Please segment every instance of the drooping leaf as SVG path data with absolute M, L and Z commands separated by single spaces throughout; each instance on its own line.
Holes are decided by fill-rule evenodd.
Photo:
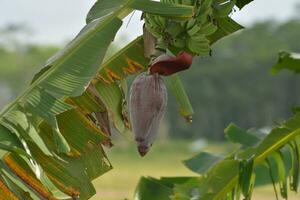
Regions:
M 196 177 L 192 178 L 191 178 L 180 184 L 175 184 L 173 189 L 174 193 L 171 197 L 172 200 L 186 200 L 195 199 L 199 199 L 201 194 L 200 193 L 200 189 L 198 188 L 200 184 L 200 179 Z
M 95 87 L 97 90 L 100 96 L 102 101 L 107 109 L 109 113 L 109 115 L 113 122 L 117 130 L 121 133 L 125 133 L 126 129 L 130 128 L 128 124 L 126 124 L 126 120 L 125 120 L 123 115 L 122 114 L 123 98 L 123 94 L 121 90 L 121 87 L 116 83 L 110 84 L 106 84 L 100 81 L 96 83 Z
M 39 171 L 40 177 L 37 178 L 36 174 L 35 174 L 27 163 L 31 161 L 27 162 L 16 154 L 9 154 L 4 157 L 4 161 L 8 169 L 20 178 L 24 183 L 28 185 L 36 192 L 41 196 L 44 198 L 49 199 L 55 199 L 58 197 L 67 197 L 67 195 L 61 192 L 54 186 L 52 182 L 48 180 L 46 184 L 45 184 L 44 180 L 46 180 L 46 177 L 44 177 L 43 173 Z M 50 189 L 46 187 L 51 186 Z
M 285 153 L 285 152 L 278 154 L 277 164 L 279 168 L 274 167 L 273 164 L 268 164 L 268 157 L 271 155 L 275 155 L 280 150 L 289 142 L 294 140 L 298 142 L 300 131 L 299 125 L 300 121 L 299 117 L 296 115 L 288 120 L 279 127 L 274 128 L 267 137 L 263 139 L 258 145 L 250 148 L 244 148 L 219 161 L 206 172 L 199 177 L 200 178 L 198 186 L 192 185 L 184 185 L 185 182 L 192 178 L 183 179 L 173 178 L 166 179 L 163 183 L 170 187 L 174 189 L 177 188 L 174 197 L 178 197 L 180 199 L 189 199 L 192 197 L 190 192 L 194 190 L 196 199 L 205 200 L 215 200 L 224 199 L 237 198 L 242 190 L 247 200 L 250 199 L 255 179 L 254 171 L 255 167 L 262 163 L 267 162 L 266 166 L 268 167 L 271 175 L 271 179 L 274 184 L 278 181 L 280 182 L 281 195 L 286 198 L 287 194 L 287 175 L 286 170 L 290 170 L 288 161 L 286 158 L 289 154 L 289 152 Z M 248 159 L 243 168 L 249 170 L 241 170 L 239 159 Z M 201 166 L 201 163 L 196 163 L 196 166 Z M 201 195 L 197 197 L 198 193 Z M 257 177 L 258 180 L 261 177 Z
M 48 194 L 47 189 L 43 187 L 41 191 L 46 192 L 42 194 L 36 194 L 37 192 L 38 191 L 34 189 L 37 189 L 40 185 L 34 177 L 30 171 L 27 175 L 27 173 L 21 173 L 25 171 L 19 167 L 17 166 L 19 165 L 12 165 L 10 166 L 15 168 L 11 169 L 6 163 L 10 164 L 11 160 L 8 159 L 8 163 L 7 161 L 1 160 L 0 165 L 0 173 L 2 178 L 11 191 L 19 198 L 17 199 L 34 200 L 39 200 L 42 196 L 43 195 Z M 25 179 L 28 178 L 27 180 L 31 180 L 30 186 L 35 186 L 32 188 L 33 187 L 28 188 L 28 184 L 27 186 Z M 9 158 L 7 156 L 6 154 L 5 158 Z
M 213 167 L 208 173 L 206 179 L 202 184 L 200 189 L 202 194 L 200 200 L 216 200 L 226 196 L 227 193 L 229 188 L 223 186 L 234 180 L 237 181 L 237 176 L 235 180 L 234 177 L 238 174 L 239 170 L 238 161 L 234 160 L 223 160 L 223 161 Z M 231 190 L 233 187 L 229 189 Z
M 24 108 L 31 113 L 38 115 L 44 119 L 50 124 L 54 126 L 56 119 L 55 120 L 56 115 L 58 115 L 64 112 L 73 108 L 71 105 L 67 104 L 60 100 L 58 100 L 50 94 L 40 88 L 35 89 L 37 90 L 33 90 L 24 104 Z M 47 110 L 47 112 L 44 111 Z
M 57 123 L 56 116 L 64 112 L 73 108 L 71 105 L 67 104 L 60 100 L 58 100 L 50 94 L 40 88 L 36 88 L 38 89 L 33 90 L 24 104 L 24 109 L 34 115 L 38 115 L 39 116 L 48 122 L 54 128 L 52 128 L 54 140 L 55 140 L 58 151 L 63 153 L 67 153 L 71 150 L 65 139 L 61 134 Z M 47 112 L 44 111 L 47 110 Z
M 5 127 L 12 133 L 16 135 L 20 140 L 24 140 L 25 142 L 34 141 L 44 153 L 48 155 L 52 155 L 52 154 L 40 136 L 38 135 L 36 130 L 30 122 L 29 120 L 23 112 L 19 111 L 15 111 L 8 113 L 4 118 L 0 118 L 0 124 Z M 26 145 L 26 143 L 22 143 L 24 149 L 28 148 Z
M 172 189 L 160 183 L 156 180 L 152 178 L 148 178 L 142 177 L 139 182 L 136 190 L 134 199 L 139 200 L 154 200 L 158 199 L 171 200 L 170 197 L 170 196 L 172 193 Z
M 281 152 L 276 152 L 272 154 L 272 159 L 273 157 L 277 165 L 277 172 L 279 176 L 279 179 L 280 193 L 282 197 L 282 198 L 287 199 L 287 178 L 285 164 L 283 156 Z
M 204 152 L 202 152 L 198 154 L 190 159 L 184 161 L 184 164 L 190 169 L 195 172 L 200 174 L 204 174 L 208 172 L 211 168 L 223 159 L 221 156 L 218 156 L 210 153 Z
M 295 53 L 291 53 L 284 51 L 283 51 L 279 53 L 279 57 L 277 62 L 278 63 L 273 66 L 272 71 L 273 74 L 277 74 L 279 72 L 283 69 L 285 69 L 290 70 L 295 73 L 300 73 L 300 54 Z
M 77 37 L 74 41 L 72 41 L 66 49 L 55 56 L 49 61 L 48 65 L 52 65 L 52 67 L 37 80 L 33 85 L 40 84 L 40 86 L 47 90 L 60 94 L 72 96 L 76 96 L 81 95 L 94 75 L 101 64 L 106 52 L 107 47 L 114 38 L 115 34 L 122 24 L 119 19 L 113 18 L 110 20 L 100 18 L 88 24 Z M 62 57 L 61 55 L 68 55 Z
M 225 134 L 225 137 L 230 141 L 234 143 L 238 143 L 244 146 L 244 147 L 248 147 L 255 146 L 260 140 L 259 138 L 254 135 L 247 132 L 243 130 L 234 124 L 232 123 L 224 130 Z
M 8 129 L 1 125 L 0 126 L 0 149 L 11 152 L 15 152 L 19 154 L 24 156 L 28 156 L 28 155 L 25 150 L 23 145 L 22 145 L 21 141 L 15 134 L 11 133 Z
M 5 199 L 6 200 L 18 200 L 18 197 L 13 193 L 9 189 L 5 184 L 3 180 L 0 179 L 0 192 L 1 198 Z
M 291 158 L 291 168 L 289 172 L 290 187 L 291 191 L 293 191 L 297 192 L 299 183 L 300 173 L 300 158 L 298 145 L 296 141 L 297 140 L 292 140 L 294 141 L 291 141 L 289 145 L 288 145 Z
M 224 17 L 226 18 L 217 18 L 217 24 L 218 28 L 216 32 L 211 35 L 208 36 L 208 40 L 209 39 L 211 44 L 215 43 L 216 42 L 224 37 L 229 35 L 240 30 L 244 28 L 244 27 L 239 24 L 233 20 L 229 17 Z
M 266 158 L 265 162 L 266 162 L 269 172 L 269 175 L 271 179 L 274 191 L 275 192 L 276 200 L 279 200 L 278 193 L 276 185 L 275 179 L 274 175 L 275 177 L 275 172 L 273 168 L 271 163 L 270 158 Z
M 245 200 L 250 200 L 252 195 L 252 191 L 254 186 L 255 174 L 253 173 L 254 171 L 254 161 L 253 157 L 251 157 L 253 158 L 240 160 L 239 165 L 239 187 L 241 190 L 244 196 Z

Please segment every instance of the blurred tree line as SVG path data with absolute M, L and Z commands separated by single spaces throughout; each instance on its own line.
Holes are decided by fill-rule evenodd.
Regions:
M 32 78 L 33 74 L 37 72 L 44 62 L 53 54 L 59 49 L 57 46 L 42 45 L 34 44 L 27 44 L 23 42 L 24 38 L 33 36 L 31 30 L 27 27 L 23 25 L 16 24 L 12 25 L 8 25 L 0 29 L 0 109 L 8 103 L 13 99 L 23 90 L 28 86 Z
M 281 24 L 270 21 L 256 24 L 249 28 L 219 42 L 214 46 L 212 57 L 202 58 L 196 58 L 191 69 L 181 75 L 195 111 L 194 119 L 192 124 L 188 124 L 179 116 L 175 100 L 170 93 L 169 107 L 166 118 L 169 135 L 174 138 L 194 138 L 205 137 L 211 139 L 223 140 L 223 130 L 231 121 L 244 128 L 256 127 L 260 128 L 267 127 L 291 115 L 291 107 L 299 104 L 300 96 L 297 92 L 300 88 L 300 79 L 286 71 L 276 76 L 271 76 L 270 67 L 276 62 L 278 50 L 300 51 L 299 37 L 300 33 L 300 21 L 295 19 Z M 60 48 L 56 46 L 51 46 L 21 43 L 14 35 L 20 29 L 3 29 L 0 33 L 0 109 L 9 102 L 27 86 L 33 75 L 45 61 Z

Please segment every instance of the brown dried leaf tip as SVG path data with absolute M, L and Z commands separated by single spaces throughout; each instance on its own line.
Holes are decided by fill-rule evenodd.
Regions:
M 147 74 L 143 73 L 135 79 L 132 85 L 130 91 L 130 101 L 129 108 L 132 125 L 133 132 L 138 146 L 138 150 L 141 156 L 144 156 L 149 150 L 158 132 L 159 125 L 163 117 L 166 110 L 167 102 L 167 90 L 165 85 L 161 77 L 157 74 Z
M 192 55 L 189 54 L 185 52 L 181 52 L 175 57 L 165 54 L 163 54 L 159 56 L 155 59 L 150 67 L 150 73 L 152 74 L 157 73 L 161 75 L 168 76 L 178 72 L 181 71 L 188 69 L 192 64 L 193 59 Z

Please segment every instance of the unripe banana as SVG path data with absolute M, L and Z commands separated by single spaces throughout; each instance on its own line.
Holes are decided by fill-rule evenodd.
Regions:
M 158 24 L 160 29 L 165 29 L 166 27 L 166 18 L 165 18 L 158 16 L 153 16 L 153 18 L 156 23 L 157 24 Z
M 209 41 L 204 35 L 200 35 L 198 36 L 190 37 L 187 41 L 187 45 L 190 51 L 198 55 L 208 55 L 210 52 L 211 51 Z
M 178 23 L 174 22 L 170 22 L 169 24 L 168 22 L 167 30 L 168 34 L 174 38 L 175 38 L 180 34 L 186 30 Z
M 199 9 L 198 14 L 196 16 L 197 22 L 203 24 L 201 23 L 205 23 L 207 20 L 207 16 L 212 14 L 213 12 L 213 10 L 210 6 L 209 8 L 205 10 Z
M 151 15 L 146 14 L 145 17 L 145 19 L 148 25 L 149 25 L 155 29 L 160 28 L 160 24 L 156 21 L 154 17 Z
M 186 28 L 188 29 L 191 29 L 195 24 L 196 23 L 196 19 L 195 18 L 193 18 L 191 19 L 187 22 Z
M 132 125 L 133 131 L 140 155 L 143 156 L 148 152 L 158 132 L 158 129 L 165 112 L 167 104 L 167 90 L 165 86 L 163 81 L 158 74 L 147 74 L 143 73 L 135 79 L 131 86 L 130 93 L 130 114 Z
M 200 35 L 202 34 L 207 36 L 212 34 L 219 28 L 211 22 L 205 22 L 207 23 L 203 24 L 200 30 L 200 31 L 197 32 L 197 36 L 198 34 Z
M 195 24 L 191 29 L 187 31 L 188 35 L 191 36 L 195 35 L 199 30 L 200 32 L 201 27 L 197 24 Z

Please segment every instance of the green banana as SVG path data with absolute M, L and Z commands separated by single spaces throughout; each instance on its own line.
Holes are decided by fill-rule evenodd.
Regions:
M 219 28 L 211 22 L 206 22 L 206 23 L 202 25 L 201 29 L 197 32 L 197 34 L 202 35 L 207 35 L 207 36 L 212 34 Z
M 145 26 L 152 34 L 157 40 L 157 45 L 164 49 L 174 49 L 177 51 L 183 50 L 188 51 L 196 55 L 206 55 L 211 52 L 210 45 L 210 40 L 206 37 L 214 34 L 218 30 L 218 26 L 213 22 L 217 19 L 221 19 L 228 16 L 232 10 L 237 0 L 160 0 L 161 2 L 169 4 L 181 4 L 190 6 L 194 6 L 195 10 L 195 14 L 193 18 L 185 21 L 178 21 L 156 15 L 144 14 Z
M 200 32 L 201 27 L 197 24 L 195 24 L 191 29 L 187 30 L 188 35 L 191 36 L 195 35 L 199 30 Z
M 213 15 L 213 11 L 212 7 L 209 7 L 209 8 L 200 12 L 196 15 L 196 19 L 198 23 L 203 23 L 207 20 L 207 16 L 212 15 Z
M 160 29 L 165 29 L 166 27 L 166 18 L 158 16 L 153 16 L 153 20 L 157 23 L 155 24 L 158 24 Z
M 193 18 L 189 20 L 188 20 L 186 24 L 186 29 L 190 29 L 195 25 L 196 21 L 196 20 L 197 19 Z
M 188 38 L 187 41 L 187 46 L 192 53 L 199 55 L 208 55 L 210 52 L 211 51 L 209 41 L 206 37 L 202 35 L 203 36 L 197 36 Z
M 170 35 L 174 38 L 175 38 L 185 30 L 184 27 L 182 27 L 179 23 L 171 22 L 170 22 L 167 27 L 167 31 L 169 34 Z
M 212 0 L 205 0 L 201 1 L 201 3 L 197 13 L 198 14 L 204 13 L 205 11 L 210 9 L 212 6 Z

